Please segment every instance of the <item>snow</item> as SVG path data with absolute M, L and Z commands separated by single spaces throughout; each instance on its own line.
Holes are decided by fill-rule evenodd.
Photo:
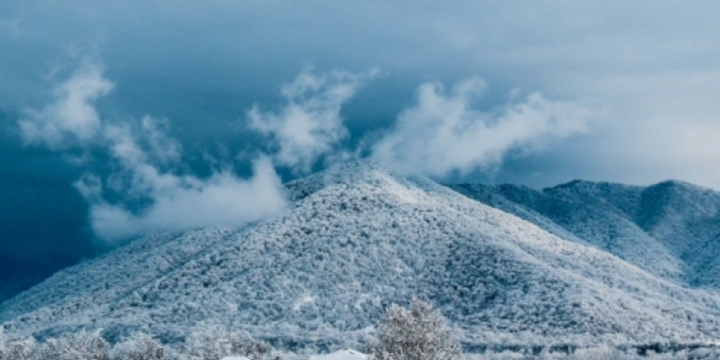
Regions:
M 478 188 L 491 203 L 477 201 L 425 178 L 400 176 L 381 167 L 364 163 L 348 163 L 286 185 L 292 209 L 278 217 L 239 228 L 205 229 L 145 237 L 101 257 L 60 272 L 38 286 L 0 305 L 0 319 L 7 333 L 49 336 L 82 328 L 100 328 L 113 339 L 139 330 L 168 341 L 213 324 L 243 330 L 282 349 L 309 347 L 332 349 L 364 346 L 369 329 L 391 302 L 406 304 L 413 297 L 429 300 L 449 319 L 467 348 L 501 350 L 516 347 L 555 344 L 583 345 L 714 342 L 720 335 L 720 296 L 709 279 L 701 279 L 706 288 L 694 288 L 686 275 L 695 262 L 707 261 L 706 268 L 715 269 L 713 259 L 702 259 L 686 245 L 670 248 L 665 242 L 686 240 L 680 235 L 710 213 L 713 195 L 702 193 L 700 209 L 687 206 L 695 200 L 697 188 L 666 190 L 672 200 L 652 221 L 636 222 L 635 211 L 647 205 L 642 188 L 596 188 L 591 184 L 580 184 L 542 192 L 521 188 L 467 187 L 466 195 Z M 716 222 L 707 221 L 687 234 L 712 234 Z M 662 226 L 666 220 L 673 223 L 673 232 Z M 706 249 L 717 245 L 703 237 Z M 676 217 L 688 213 L 692 218 Z
M 368 360 L 368 355 L 362 353 L 351 349 L 347 349 L 345 350 L 340 350 L 329 354 L 309 357 L 309 360 Z
M 228 356 L 221 359 L 222 360 L 250 360 L 249 358 L 241 356 Z
M 597 183 L 576 180 L 569 183 L 539 191 L 524 187 L 509 185 L 456 184 L 449 186 L 469 197 L 525 219 L 566 240 L 590 245 L 613 254 L 657 276 L 686 286 L 720 288 L 720 259 L 716 255 L 720 250 L 720 193 L 678 181 L 668 181 L 647 187 L 631 186 L 609 183 Z

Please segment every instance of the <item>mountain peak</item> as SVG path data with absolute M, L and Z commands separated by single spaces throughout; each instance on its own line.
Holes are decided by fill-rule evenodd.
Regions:
M 653 188 L 670 190 L 671 189 L 690 191 L 699 192 L 713 192 L 718 193 L 715 190 L 697 185 L 687 182 L 673 179 L 669 179 L 647 187 L 649 188 Z
M 442 187 L 428 179 L 421 176 L 404 176 L 378 163 L 367 160 L 353 160 L 333 165 L 325 170 L 301 179 L 290 182 L 286 184 L 289 194 L 289 198 L 295 202 L 326 188 L 340 186 L 345 188 L 354 187 L 363 187 L 367 189 L 376 189 L 384 187 L 398 191 L 402 188 L 408 189 L 412 187 L 431 188 L 441 189 Z
M 598 190 L 603 191 L 614 189 L 637 189 L 641 187 L 636 186 L 604 181 L 593 181 L 580 179 L 576 179 L 569 182 L 550 187 L 544 188 L 543 191 L 571 190 L 576 191 Z

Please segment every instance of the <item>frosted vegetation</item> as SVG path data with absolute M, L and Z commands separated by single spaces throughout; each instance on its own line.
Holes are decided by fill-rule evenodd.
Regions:
M 68 333 L 56 338 L 52 338 L 39 342 L 32 338 L 10 338 L 0 339 L 0 360 L 166 360 L 219 360 L 230 355 L 242 354 L 255 360 L 275 360 L 280 358 L 281 353 L 275 351 L 267 344 L 253 340 L 246 332 L 215 328 L 209 328 L 202 332 L 190 334 L 185 340 L 170 347 L 143 333 L 135 333 L 112 345 L 101 335 L 100 331 L 91 332 L 83 331 Z
M 575 242 L 584 243 L 613 254 L 657 276 L 686 286 L 713 288 L 720 288 L 720 259 L 717 255 L 720 250 L 720 193 L 678 181 L 667 181 L 649 187 L 629 186 L 620 184 L 574 181 L 570 183 L 539 191 L 521 186 L 509 185 L 457 184 L 449 187 L 472 198 L 527 220 L 564 239 Z
M 144 333 L 135 333 L 112 344 L 102 337 L 101 331 L 88 332 L 84 330 L 38 341 L 31 337 L 9 337 L 0 331 L 0 360 L 220 360 L 237 359 L 264 360 L 311 360 L 315 359 L 338 360 L 357 359 L 380 360 L 606 360 L 709 360 L 718 358 L 720 351 L 716 348 L 673 349 L 666 347 L 616 349 L 606 346 L 583 348 L 554 348 L 550 346 L 497 351 L 489 350 L 482 353 L 463 354 L 462 349 L 446 319 L 426 302 L 414 300 L 407 309 L 392 303 L 378 325 L 376 338 L 371 339 L 367 348 L 368 356 L 352 350 L 339 351 L 323 356 L 310 356 L 311 350 L 299 353 L 276 350 L 267 343 L 253 339 L 247 332 L 211 327 L 188 335 L 181 341 L 170 345 L 164 344 Z
M 242 342 L 268 350 L 262 354 L 240 353 L 248 357 L 281 356 L 301 358 L 346 347 L 372 352 L 372 339 L 382 338 L 383 328 L 376 326 L 392 303 L 407 304 L 415 297 L 431 302 L 452 328 L 453 335 L 471 359 L 631 359 L 657 352 L 656 359 L 719 358 L 715 350 L 720 333 L 720 296 L 717 291 L 718 260 L 703 253 L 719 253 L 718 194 L 677 182 L 642 188 L 578 182 L 540 192 L 518 187 L 455 186 L 462 194 L 423 178 L 408 178 L 369 164 L 347 164 L 286 185 L 291 208 L 279 217 L 238 228 L 206 229 L 153 235 L 135 241 L 104 256 L 60 272 L 47 281 L 0 305 L 0 322 L 7 338 L 4 351 L 29 340 L 37 350 L 49 348 L 52 341 L 73 342 L 72 337 L 102 339 L 109 355 L 142 347 L 141 353 L 163 350 L 164 356 L 196 356 L 192 351 L 212 352 L 215 357 Z
M 387 310 L 384 318 L 377 331 L 377 340 L 372 346 L 373 360 L 461 360 L 461 344 L 457 341 L 442 315 L 434 311 L 430 305 L 424 302 L 414 300 L 408 309 L 392 304 Z

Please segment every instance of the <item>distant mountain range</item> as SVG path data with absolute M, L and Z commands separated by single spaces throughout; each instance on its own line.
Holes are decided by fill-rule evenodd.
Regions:
M 465 346 L 478 348 L 565 344 L 580 346 L 599 344 L 627 345 L 656 343 L 691 344 L 714 343 L 720 336 L 720 193 L 679 182 L 666 182 L 647 187 L 577 181 L 540 191 L 513 185 L 462 184 L 443 186 L 424 178 L 402 176 L 376 165 L 350 162 L 286 185 L 293 207 L 278 218 L 233 229 L 205 229 L 144 237 L 103 256 L 62 271 L 37 286 L 0 305 L 0 319 L 7 333 L 32 334 L 42 337 L 87 327 L 100 328 L 111 339 L 139 329 L 169 342 L 198 327 L 218 324 L 241 328 L 280 347 L 292 348 L 309 344 L 351 344 L 363 341 L 389 302 L 407 303 L 413 296 L 430 301 L 452 322 Z
M 577 180 L 572 182 L 540 191 L 521 186 L 507 185 L 457 184 L 449 187 L 471 198 L 529 221 L 563 239 L 586 244 L 611 253 L 659 277 L 677 282 L 690 287 L 719 288 L 720 284 L 720 193 L 678 181 L 668 181 L 647 187 L 631 186 L 608 183 L 597 183 Z

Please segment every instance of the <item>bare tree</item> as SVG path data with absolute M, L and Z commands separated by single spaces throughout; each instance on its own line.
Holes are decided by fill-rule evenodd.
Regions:
M 387 309 L 383 322 L 379 325 L 377 333 L 377 343 L 372 350 L 375 360 L 459 360 L 462 354 L 461 346 L 454 336 L 444 317 L 433 309 L 431 305 L 423 301 L 413 300 L 409 308 L 406 308 L 393 304 Z
M 165 359 L 165 350 L 162 344 L 147 334 L 141 333 L 134 333 L 134 334 L 122 342 L 115 345 L 110 353 L 111 360 L 160 360 Z

